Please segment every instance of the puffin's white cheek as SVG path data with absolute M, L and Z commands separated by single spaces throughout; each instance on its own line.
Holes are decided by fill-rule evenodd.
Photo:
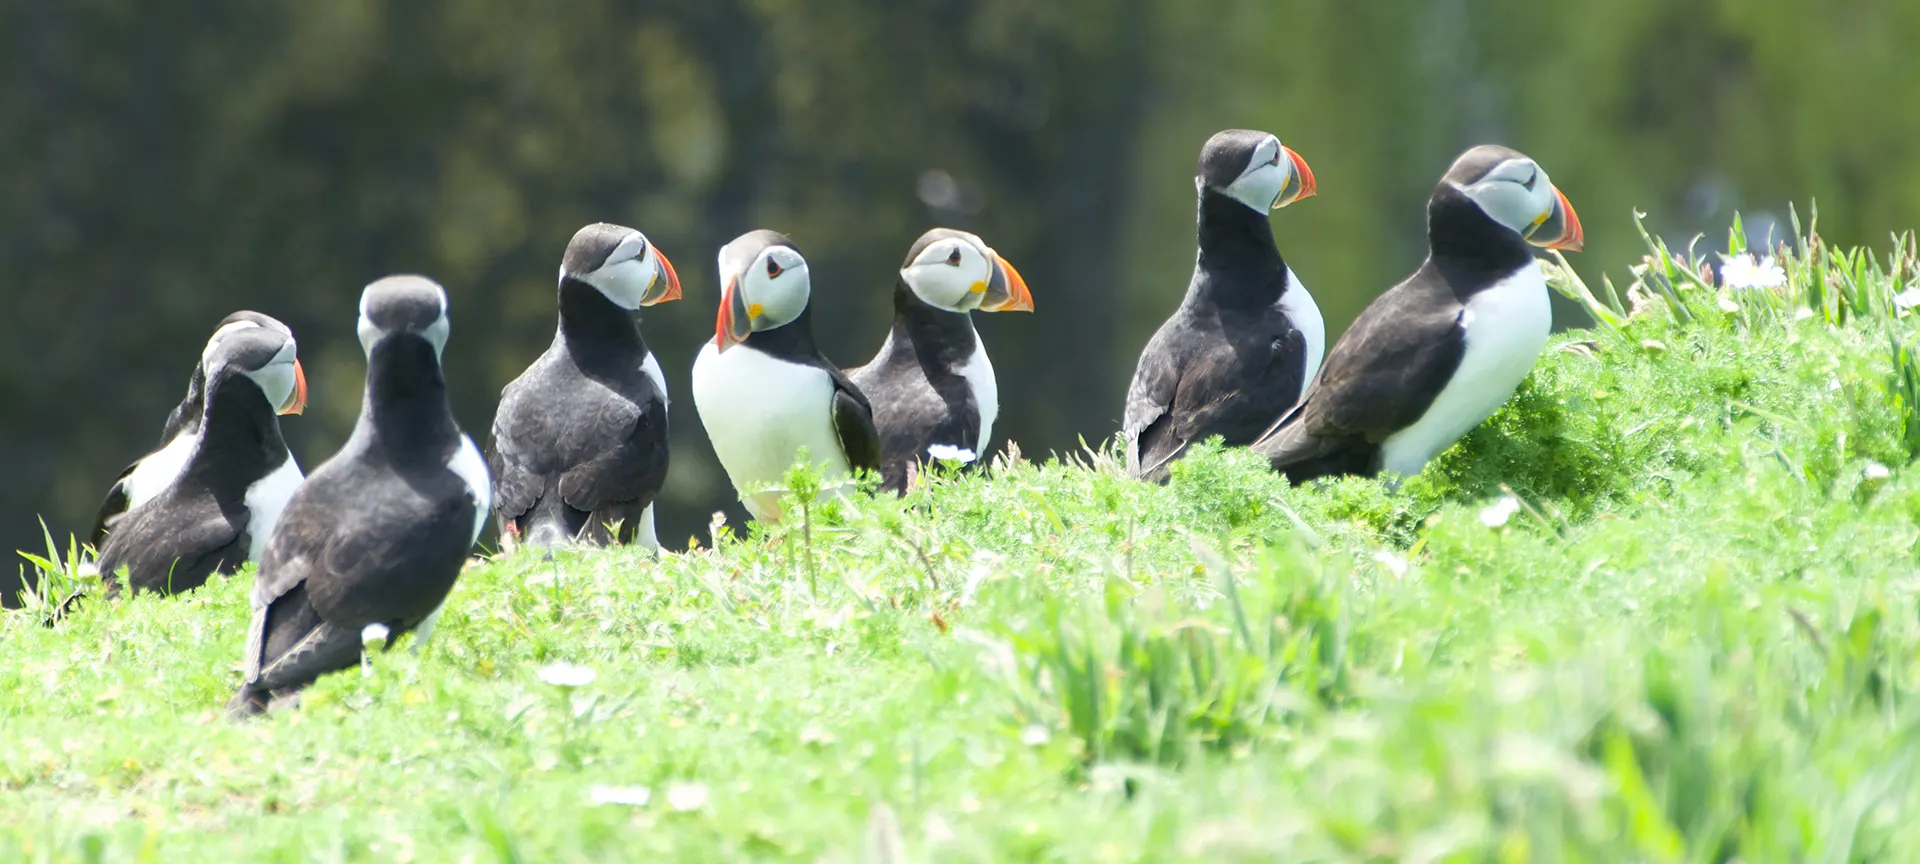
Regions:
M 1284 166 L 1269 164 L 1258 167 L 1244 175 L 1228 187 L 1228 193 L 1237 200 L 1251 208 L 1264 213 L 1271 209 L 1285 185 L 1288 176 Z
M 289 361 L 272 363 L 249 376 L 259 385 L 271 405 L 277 408 L 287 402 L 292 395 L 295 388 L 295 376 L 293 364 Z
M 954 311 L 970 311 L 978 307 L 985 297 L 989 279 L 984 273 L 970 272 L 969 268 L 943 264 L 931 268 L 924 281 L 929 287 L 922 297 L 933 305 Z
M 358 320 L 357 329 L 357 335 L 363 347 L 363 353 L 370 356 L 372 348 L 380 335 L 380 330 L 363 316 Z
M 654 268 L 649 264 L 644 263 L 639 259 L 631 259 L 602 269 L 590 275 L 587 280 L 617 305 L 630 310 L 638 309 L 654 276 Z

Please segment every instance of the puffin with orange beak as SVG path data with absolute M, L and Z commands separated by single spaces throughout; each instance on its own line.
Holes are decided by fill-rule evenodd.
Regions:
M 96 564 L 113 595 L 126 583 L 134 589 L 173 594 L 200 586 L 215 572 L 230 573 L 247 561 L 257 561 L 303 475 L 282 439 L 277 415 L 303 409 L 306 387 L 294 340 L 280 329 L 254 324 L 228 324 L 209 342 L 201 360 L 205 399 L 195 434 L 180 437 L 191 442 L 175 476 L 152 498 L 131 507 L 107 535 Z
M 929 448 L 943 446 L 985 457 L 998 408 L 997 386 L 990 361 L 974 327 L 970 312 L 1033 311 L 1033 300 L 1019 272 L 975 234 L 938 227 L 923 234 L 910 249 L 899 272 L 893 293 L 895 316 L 886 340 L 870 363 L 846 370 L 848 377 L 870 398 L 881 444 L 883 488 L 903 492 L 914 465 L 927 459 Z
M 129 511 L 155 497 L 172 484 L 197 446 L 204 416 L 206 393 L 206 369 L 196 360 L 185 397 L 170 413 L 164 424 L 158 449 L 129 464 L 117 477 L 104 498 L 89 532 L 88 543 L 96 550 L 102 549 L 109 533 Z M 293 335 L 289 327 L 273 317 L 249 310 L 241 310 L 230 314 L 219 321 L 203 352 L 203 357 L 212 352 L 213 346 L 229 334 L 257 327 L 277 332 L 291 343 Z M 296 357 L 293 368 L 294 390 L 277 410 L 283 415 L 302 413 L 307 395 L 304 373 Z
M 872 408 L 864 391 L 823 356 L 814 343 L 810 322 L 811 275 L 807 261 L 787 236 L 761 229 L 736 238 L 719 250 L 718 268 L 722 290 L 714 340 L 703 347 L 691 371 L 694 402 L 716 454 L 749 513 L 758 521 L 780 521 L 783 478 L 803 449 L 830 489 L 841 492 L 853 470 L 881 471 L 882 451 Z
M 1123 429 L 1129 473 L 1137 478 L 1165 483 L 1170 465 L 1195 444 L 1218 434 L 1228 446 L 1249 445 L 1283 412 L 1293 406 L 1319 367 L 1325 343 L 1324 320 L 1312 296 L 1284 260 L 1272 235 L 1270 212 L 1316 194 L 1315 179 L 1305 160 L 1269 133 L 1251 130 L 1227 130 L 1211 136 L 1202 149 L 1195 177 L 1198 204 L 1196 265 L 1181 304 L 1149 340 L 1141 355 L 1126 400 Z
M 1252 446 L 1295 483 L 1318 477 L 1343 474 L 1410 476 L 1497 410 L 1527 376 L 1546 343 L 1552 323 L 1548 286 L 1529 246 L 1578 251 L 1584 235 L 1573 207 L 1534 160 L 1504 146 L 1484 145 L 1468 150 L 1452 164 L 1432 194 L 1427 207 L 1429 256 L 1417 271 L 1370 304 L 1330 351 L 1321 374 L 1300 404 Z
M 642 337 L 634 312 L 681 298 L 681 285 L 669 258 L 637 230 L 604 222 L 581 227 L 566 248 L 559 275 L 557 332 L 550 347 L 502 391 L 486 455 L 495 486 L 494 512 L 504 548 L 521 542 L 545 547 L 577 541 L 596 544 L 636 542 L 650 550 L 658 550 L 653 504 L 665 481 L 669 465 L 668 396 L 660 365 Z

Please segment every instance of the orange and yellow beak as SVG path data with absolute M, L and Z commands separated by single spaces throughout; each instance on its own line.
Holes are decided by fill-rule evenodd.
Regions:
M 295 385 L 286 402 L 279 406 L 278 413 L 282 415 L 297 415 L 302 413 L 307 402 L 308 388 L 303 369 L 297 357 L 294 363 Z
M 1314 175 L 1304 158 L 1290 148 L 1283 147 L 1284 155 L 1290 160 L 1294 168 L 1294 175 L 1283 188 L 1280 195 L 1276 197 L 1273 209 L 1278 209 L 1300 200 L 1315 195 L 1317 189 Z
M 1581 224 L 1573 207 L 1561 191 L 1554 186 L 1555 203 L 1549 211 L 1527 236 L 1528 242 L 1545 248 L 1572 251 L 1578 251 L 1583 248 L 1584 236 Z
M 716 326 L 715 346 L 719 352 L 746 340 L 752 334 L 752 314 L 738 285 L 738 277 L 728 282 L 721 299 Z
M 663 251 L 656 246 L 651 250 L 659 263 L 662 272 L 656 278 L 640 302 L 643 307 L 682 299 L 681 285 L 674 267 Z
M 979 307 L 983 312 L 1023 311 L 1030 312 L 1034 309 L 1033 299 L 1024 280 L 1016 269 L 996 252 L 992 252 L 993 264 L 992 276 L 985 289 L 985 294 Z

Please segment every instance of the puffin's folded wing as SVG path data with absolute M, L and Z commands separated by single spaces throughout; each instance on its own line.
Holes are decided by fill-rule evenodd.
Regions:
M 834 386 L 832 418 L 836 433 L 850 466 L 855 469 L 865 469 L 879 474 L 882 469 L 883 451 L 870 403 L 864 393 L 837 369 L 827 365 L 826 369 L 832 377 Z
M 624 398 L 610 398 L 604 402 L 594 426 L 605 431 L 597 451 L 566 470 L 560 479 L 561 498 L 567 505 L 581 511 L 594 512 L 609 504 L 650 500 L 664 484 L 669 462 L 666 407 L 664 402 L 635 403 Z

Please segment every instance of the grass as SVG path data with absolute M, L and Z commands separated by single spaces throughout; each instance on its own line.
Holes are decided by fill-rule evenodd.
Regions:
M 1108 448 L 1042 464 L 1004 457 L 980 472 L 941 472 L 902 501 L 864 496 L 807 502 L 807 520 L 655 561 L 628 550 L 519 554 L 474 566 L 457 587 L 431 646 L 321 681 L 301 710 L 242 725 L 220 720 L 246 630 L 246 574 L 176 599 L 84 604 L 52 628 L 41 623 L 67 584 L 52 560 L 47 595 L 0 619 L 0 860 L 186 860 L 1469 861 L 1920 861 L 1920 702 L 1920 472 L 1920 371 L 1906 292 L 1920 287 L 1911 236 L 1887 256 L 1825 250 L 1813 231 L 1780 254 L 1787 286 L 1743 291 L 1714 286 L 1697 257 L 1654 241 L 1628 287 L 1592 290 L 1556 269 L 1555 284 L 1596 311 L 1597 328 L 1556 335 L 1531 379 L 1499 414 L 1397 491 L 1360 479 L 1295 490 L 1247 454 L 1201 447 L 1163 488 L 1128 481 Z M 594 670 L 580 687 L 542 680 L 554 663 Z

